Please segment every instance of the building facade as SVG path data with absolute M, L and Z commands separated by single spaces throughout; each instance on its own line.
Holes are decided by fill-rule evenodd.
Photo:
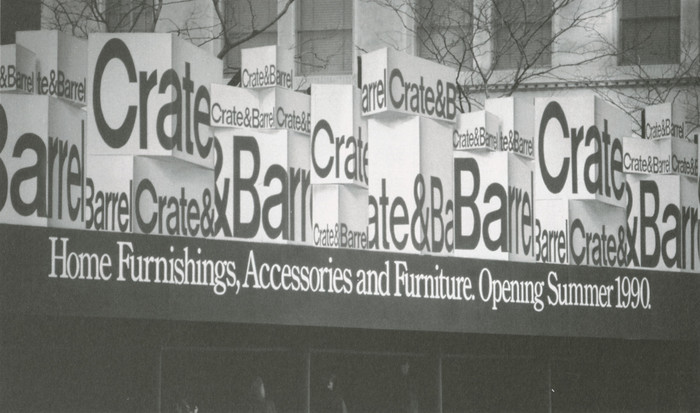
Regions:
M 94 3 L 102 19 L 71 20 L 90 3 L 1 1 L 3 68 L 11 55 L 15 81 L 0 97 L 0 411 L 47 411 L 251 411 L 264 395 L 282 412 L 328 412 L 327 401 L 341 399 L 349 412 L 584 411 L 698 411 L 700 407 L 700 234 L 696 122 L 700 25 L 700 4 L 694 0 L 597 2 L 450 0 L 410 3 L 376 0 L 262 0 L 154 2 L 103 0 Z M 215 58 L 228 41 L 219 37 L 222 18 L 231 43 L 265 27 L 261 34 Z M 642 161 L 686 156 L 696 160 L 651 167 Z M 268 112 L 286 114 L 280 126 L 257 127 L 278 118 L 244 114 Z M 52 63 L 64 87 L 50 92 Z M 675 108 L 684 113 L 682 132 L 676 130 Z M 334 395 L 328 395 L 328 377 L 335 377 Z M 523 137 L 503 140 L 509 128 Z M 263 74 L 272 61 L 276 77 Z M 475 124 L 485 133 L 468 135 Z

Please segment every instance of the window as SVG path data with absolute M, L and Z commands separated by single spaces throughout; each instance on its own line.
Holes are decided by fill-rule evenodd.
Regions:
M 36 30 L 40 29 L 41 11 L 41 0 L 2 0 L 0 3 L 0 14 L 1 44 L 11 44 L 15 43 L 15 31 Z
M 297 3 L 299 18 L 297 41 L 297 47 L 299 70 L 302 74 L 332 74 L 349 73 L 352 69 L 352 0 L 302 0 Z
M 547 397 L 546 378 L 546 366 L 536 359 L 521 357 L 476 357 L 446 356 L 442 362 L 442 389 L 443 413 L 471 411 L 485 412 L 490 411 L 502 411 L 521 412 L 546 410 Z
M 154 17 L 156 4 L 156 0 L 105 0 L 105 18 L 108 32 L 153 32 L 155 24 Z
M 250 404 L 254 382 L 261 383 L 265 390 L 265 399 L 270 400 L 280 412 L 304 412 L 305 390 L 305 356 L 283 349 L 271 349 L 262 347 L 248 348 L 215 348 L 185 347 L 164 349 L 161 354 L 162 378 L 162 411 L 168 412 L 193 411 L 196 405 L 200 412 L 257 412 L 256 406 Z M 245 336 L 247 340 L 259 332 Z M 186 410 L 188 404 L 192 410 Z
M 679 63 L 680 59 L 680 0 L 623 0 L 621 4 L 619 26 L 620 40 L 619 44 L 620 48 L 619 65 L 650 64 L 662 64 Z
M 551 65 L 552 21 L 552 0 L 523 0 L 519 1 L 505 0 L 493 0 L 492 20 L 493 24 L 493 63 L 496 69 L 515 69 L 527 66 L 541 67 Z
M 225 17 L 227 24 L 228 35 L 231 41 L 237 41 L 247 36 L 254 30 L 260 30 L 276 18 L 278 13 L 277 6 L 277 0 L 231 0 L 226 2 L 225 13 Z M 277 22 L 263 32 L 228 52 L 225 62 L 226 66 L 225 71 L 230 73 L 232 69 L 239 69 L 241 66 L 241 49 L 273 45 L 277 45 Z
M 472 56 L 469 46 L 473 42 L 472 23 L 472 0 L 420 0 L 417 12 L 420 23 L 416 29 L 418 36 L 418 52 L 421 57 L 434 60 L 440 63 L 455 66 L 459 65 L 468 67 L 472 66 Z
M 337 407 L 328 405 L 329 395 L 324 387 L 329 376 L 335 376 L 334 387 L 351 412 L 375 412 L 420 411 L 431 412 L 438 411 L 438 367 L 435 359 L 419 355 L 403 356 L 386 352 L 366 352 L 356 353 L 318 350 L 311 352 L 311 376 L 310 397 L 312 412 L 341 411 Z

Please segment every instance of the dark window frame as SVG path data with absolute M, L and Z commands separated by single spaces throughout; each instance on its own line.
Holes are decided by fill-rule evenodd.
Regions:
M 346 75 L 352 73 L 354 38 L 353 40 L 354 13 L 352 0 L 332 0 L 336 3 L 342 3 L 341 13 L 333 17 L 337 20 L 329 24 L 320 24 L 316 22 L 310 22 L 309 27 L 305 27 L 304 15 L 313 14 L 313 10 L 309 13 L 304 9 L 309 6 L 313 8 L 318 0 L 297 0 L 296 50 L 297 72 L 302 75 L 318 76 Z M 329 45 L 333 46 L 336 41 L 338 46 L 331 54 L 326 54 L 324 47 Z M 339 10 L 336 6 L 333 10 Z M 314 46 L 320 45 L 318 49 Z
M 464 46 L 463 42 L 473 42 L 474 34 L 473 28 L 474 0 L 444 0 L 440 1 L 426 0 L 417 0 L 417 10 L 419 21 L 416 36 L 418 42 L 417 49 L 418 56 L 451 66 L 457 66 L 461 64 L 465 67 L 469 68 L 473 67 L 473 53 L 465 47 L 454 52 L 462 54 L 465 58 L 452 59 L 446 49 Z M 438 35 L 437 39 L 431 40 L 432 35 Z
M 521 64 L 521 59 L 525 59 L 528 53 L 527 42 L 522 45 L 526 54 L 524 56 L 513 39 L 513 32 L 517 38 L 517 31 L 523 28 L 531 41 L 539 40 L 540 32 L 549 34 L 546 38 L 546 46 L 537 48 L 539 55 L 534 62 L 529 63 L 530 67 L 550 67 L 552 63 L 552 41 L 553 37 L 552 28 L 552 0 L 525 0 L 521 2 L 514 2 L 510 0 L 492 0 L 492 13 L 491 17 L 492 27 L 492 52 L 499 57 L 492 56 L 492 62 L 495 70 L 517 70 Z M 517 6 L 525 3 L 529 9 L 534 2 L 538 9 L 523 13 L 507 11 L 510 15 L 497 11 L 504 7 Z M 542 3 L 546 3 L 545 6 L 537 6 Z
M 17 31 L 38 30 L 41 28 L 41 0 L 3 0 L 0 4 L 0 26 L 1 30 L 0 39 L 0 44 L 15 44 L 15 35 Z
M 108 30 L 114 32 L 153 32 L 155 28 L 154 14 L 156 5 L 154 0 L 104 0 L 104 17 Z
M 653 4 L 656 8 L 657 15 L 645 14 L 637 9 L 637 3 L 630 3 L 630 0 L 622 0 L 619 5 L 618 30 L 618 66 L 642 65 L 679 64 L 681 59 L 681 33 L 680 0 L 658 0 L 648 4 Z M 665 46 L 656 48 L 650 47 L 649 42 L 660 41 Z M 632 32 L 628 35 L 628 30 Z
M 232 41 L 236 41 L 241 38 L 250 34 L 253 29 L 260 29 L 266 25 L 278 15 L 277 0 L 227 0 L 225 5 L 224 16 L 227 22 L 228 34 Z M 225 73 L 234 73 L 241 69 L 241 49 L 275 45 L 277 45 L 278 32 L 277 31 L 277 21 L 274 24 L 261 33 L 230 50 L 225 56 L 224 61 Z M 232 21 L 235 15 L 235 7 L 245 7 L 247 13 L 251 4 L 262 6 L 267 10 L 260 9 L 244 16 L 245 21 Z M 262 14 L 265 16 L 256 16 L 256 14 Z

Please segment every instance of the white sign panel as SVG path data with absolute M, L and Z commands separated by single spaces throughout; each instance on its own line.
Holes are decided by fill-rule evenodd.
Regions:
M 241 86 L 245 88 L 263 88 L 267 87 L 278 86 L 291 89 L 293 85 L 293 73 L 292 69 L 278 66 L 277 47 L 273 45 L 253 48 L 241 49 Z
M 633 268 L 697 272 L 700 267 L 698 252 L 700 230 L 698 223 L 697 179 L 682 176 L 664 175 L 645 175 L 630 174 L 627 178 L 629 200 L 628 229 L 630 248 L 628 256 L 628 265 Z
M 458 151 L 483 149 L 493 151 L 498 150 L 499 146 L 501 130 L 501 123 L 499 118 L 493 114 L 486 111 L 475 111 L 469 113 L 457 114 L 457 120 L 453 134 L 453 148 Z
M 214 192 L 214 171 L 171 157 L 157 157 L 135 156 L 134 160 L 132 206 L 133 231 L 136 233 L 196 237 L 209 237 L 212 233 L 214 210 L 213 200 Z
M 302 93 L 279 87 L 274 87 L 256 90 L 217 84 L 211 84 L 211 126 L 224 127 L 266 129 L 284 129 L 308 135 L 311 127 L 310 104 L 310 96 Z
M 309 165 L 309 137 L 285 130 L 267 131 L 248 129 L 234 130 L 218 128 L 216 147 L 217 159 L 215 171 L 216 179 L 216 216 L 215 233 L 217 238 L 236 238 L 282 242 L 309 243 L 311 239 L 311 187 Z
M 594 199 L 617 206 L 625 206 L 622 136 L 630 136 L 631 126 L 624 113 L 605 103 L 599 97 L 583 97 L 579 98 L 536 98 L 535 110 L 537 137 L 537 156 L 536 191 L 538 199 Z
M 1 94 L 0 99 L 0 222 L 26 225 L 77 228 L 83 228 L 84 173 L 84 135 L 85 113 L 78 108 L 61 101 L 44 96 L 17 94 Z
M 37 59 L 37 63 L 35 75 L 35 89 L 37 94 L 61 98 L 79 105 L 86 105 L 88 98 L 88 89 L 86 72 L 87 56 L 87 42 L 58 31 L 21 31 L 16 33 L 16 44 L 34 53 Z
M 368 214 L 367 210 L 368 196 L 368 189 L 353 185 L 335 184 L 315 184 L 313 188 L 313 245 L 322 247 L 339 248 L 366 249 L 369 244 L 367 233 Z
M 674 137 L 675 138 L 686 138 L 685 121 L 685 112 L 680 102 L 676 103 L 667 102 L 660 104 L 648 106 L 644 109 L 644 137 L 647 139 L 654 139 Z
M 366 122 L 361 119 L 359 113 L 356 109 L 359 96 L 357 90 L 351 85 L 328 85 L 314 84 L 312 88 L 311 103 L 311 157 L 312 167 L 311 180 L 312 184 L 353 184 L 363 187 L 367 186 L 368 143 Z
M 487 99 L 485 103 L 485 110 L 494 114 L 501 120 L 501 132 L 499 145 L 499 149 L 506 152 L 511 152 L 530 159 L 535 158 L 534 108 L 532 99 L 517 97 L 504 97 L 506 98 Z
M 628 249 L 626 234 L 626 220 L 624 207 L 618 207 L 594 200 L 569 200 L 569 212 L 570 228 L 569 232 L 570 242 L 569 248 L 571 265 L 579 265 L 605 267 L 626 267 L 626 257 Z
M 389 48 L 384 48 L 366 54 L 361 57 L 361 80 L 362 98 L 361 102 L 362 114 L 366 116 L 389 112 L 422 116 L 446 121 L 455 122 L 459 94 L 456 83 L 457 73 L 455 69 L 425 59 L 399 52 Z
M 692 177 L 698 177 L 698 145 L 685 139 L 673 138 L 644 139 L 623 137 L 624 159 L 623 165 L 625 173 L 648 174 L 671 174 Z
M 35 85 L 35 81 L 36 55 L 24 47 L 12 44 L 0 46 L 0 91 L 4 92 L 8 91 L 34 94 L 36 90 Z
M 171 34 L 114 34 L 98 33 L 90 36 L 88 48 L 89 86 L 88 136 L 91 140 L 88 147 L 91 154 L 108 155 L 148 155 L 173 156 L 204 167 L 213 168 L 213 140 L 210 128 L 210 84 L 221 81 L 222 65 L 220 60 Z
M 523 261 L 534 261 L 534 165 L 510 153 L 499 152 L 476 153 L 472 152 L 455 152 L 454 159 L 455 255 L 465 257 Z
M 381 250 L 404 251 L 437 254 L 451 254 L 454 246 L 453 216 L 454 212 L 452 164 L 444 159 L 451 159 L 453 150 L 451 139 L 452 129 L 449 124 L 422 117 L 412 116 L 393 121 L 372 118 L 368 120 L 369 138 L 372 142 L 372 153 L 377 154 L 370 157 L 370 178 L 369 183 L 370 205 L 370 246 Z
M 310 96 L 306 94 L 279 87 L 274 87 L 257 91 L 260 101 L 260 112 L 264 114 L 266 122 L 261 122 L 262 128 L 284 129 L 304 134 L 309 135 L 311 131 Z
M 218 84 L 211 84 L 211 126 L 216 127 L 251 128 L 259 128 L 261 123 L 271 122 L 271 115 L 267 116 L 270 120 L 266 120 L 261 116 L 259 108 L 259 101 L 257 95 L 253 90 Z
M 133 206 L 132 199 L 133 187 L 134 157 L 127 155 L 91 155 L 86 159 L 85 208 L 85 229 L 92 230 L 118 232 L 133 232 L 132 210 Z
M 535 224 L 535 242 L 534 253 L 536 262 L 560 264 L 569 264 L 569 201 L 566 199 L 552 199 L 544 200 L 536 199 L 535 204 L 536 217 Z

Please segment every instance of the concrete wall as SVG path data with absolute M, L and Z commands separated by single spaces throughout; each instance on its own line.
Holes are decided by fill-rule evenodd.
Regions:
M 553 45 L 552 66 L 558 67 L 551 75 L 528 79 L 530 83 L 556 81 L 563 79 L 602 78 L 613 80 L 630 79 L 629 71 L 619 67 L 613 49 L 618 43 L 618 25 L 619 17 L 617 0 L 604 0 L 600 1 L 578 0 L 561 10 L 552 23 L 553 32 L 557 33 L 569 25 L 573 16 L 586 16 L 585 26 L 568 30 L 559 37 Z M 357 52 L 373 50 L 380 47 L 391 47 L 414 54 L 417 50 L 410 19 L 401 20 L 393 10 L 380 6 L 374 0 L 355 0 L 355 43 Z M 682 57 L 686 62 L 697 58 L 700 21 L 700 4 L 695 0 L 681 0 L 681 42 L 683 50 Z M 475 43 L 485 45 L 476 51 L 475 58 L 479 65 L 486 70 L 490 68 L 493 52 L 488 41 L 488 34 L 476 32 Z M 669 64 L 646 68 L 651 75 L 662 77 L 666 76 L 672 71 Z M 509 70 L 494 71 L 491 83 L 506 82 L 513 75 Z M 474 10 L 482 9 L 488 20 L 490 0 L 474 0 Z M 595 56 L 600 56 L 589 63 L 579 64 Z M 610 8 L 604 13 L 599 12 L 603 8 Z M 396 4 L 404 3 L 396 0 Z
M 537 90 L 523 89 L 518 92 L 528 96 L 557 95 L 580 92 L 580 86 L 565 92 L 561 84 L 565 80 L 614 81 L 632 80 L 637 77 L 628 66 L 617 66 L 617 57 L 611 53 L 588 63 L 578 65 L 584 58 L 604 53 L 604 45 L 617 45 L 619 15 L 615 0 L 590 1 L 586 0 L 577 0 L 557 15 L 552 23 L 554 32 L 560 31 L 574 15 L 583 13 L 598 14 L 600 7 L 612 6 L 610 11 L 587 22 L 587 27 L 568 31 L 553 44 L 552 63 L 557 69 L 546 75 L 528 79 L 525 83 L 536 83 L 540 86 Z M 401 18 L 394 10 L 377 4 L 386 0 L 353 0 L 353 74 L 308 76 L 301 78 L 295 69 L 295 88 L 304 90 L 313 83 L 354 83 L 356 79 L 356 56 L 383 47 L 388 47 L 414 54 L 417 50 L 413 21 L 408 17 Z M 220 50 L 222 44 L 220 40 L 210 41 L 219 32 L 218 19 L 210 0 L 191 0 L 183 2 L 166 2 L 156 28 L 157 32 L 176 32 L 214 54 Z M 681 0 L 681 28 L 682 59 L 685 64 L 698 58 L 700 31 L 700 3 L 696 0 Z M 295 2 L 278 22 L 278 58 L 282 64 L 295 66 L 298 8 Z M 492 49 L 482 34 L 477 34 L 476 42 L 485 45 L 474 53 L 476 61 L 484 68 L 488 68 L 492 60 Z M 656 65 L 644 67 L 647 76 L 665 78 L 678 73 L 678 65 Z M 508 83 L 513 73 L 507 70 L 495 71 L 488 84 Z M 45 6 L 42 11 L 42 17 L 45 27 L 55 18 L 50 7 Z M 489 0 L 474 0 L 475 9 L 483 8 L 488 18 Z M 390 0 L 394 6 L 407 10 L 406 5 L 415 0 Z M 282 9 L 287 0 L 278 0 L 278 10 Z M 88 30 L 100 30 L 94 25 L 88 25 Z M 496 96 L 503 94 L 497 90 L 490 94 Z M 559 83 L 556 88 L 548 87 L 553 83 Z M 60 0 L 66 3 L 70 7 L 71 0 Z M 485 96 L 481 96 L 476 101 L 482 101 Z M 683 96 L 688 101 L 693 97 Z

